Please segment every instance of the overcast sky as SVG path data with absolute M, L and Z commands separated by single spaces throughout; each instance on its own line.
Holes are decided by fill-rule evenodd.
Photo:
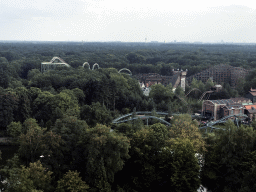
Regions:
M 232 1 L 222 0 L 209 1 L 205 0 L 156 0 L 152 1 L 148 0 L 131 0 L 127 1 L 117 0 L 0 0 L 0 40 L 53 41 L 109 41 L 144 42 L 147 37 L 147 42 L 154 41 L 164 42 L 181 41 L 186 41 L 193 42 L 197 41 L 206 42 L 223 42 L 256 43 L 256 2 L 247 0 Z

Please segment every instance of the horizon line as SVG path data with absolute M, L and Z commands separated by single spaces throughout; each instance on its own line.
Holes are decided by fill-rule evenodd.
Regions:
M 55 42 L 70 43 L 74 42 L 75 43 L 135 43 L 154 44 L 192 44 L 256 44 L 256 42 L 226 42 L 222 40 L 218 42 L 197 41 L 175 41 L 177 40 L 171 41 L 146 41 L 148 42 L 142 41 L 118 41 L 120 40 L 112 41 L 94 41 L 76 40 L 58 40 L 60 41 L 52 40 L 0 40 L 0 42 L 48 42 L 50 43 Z

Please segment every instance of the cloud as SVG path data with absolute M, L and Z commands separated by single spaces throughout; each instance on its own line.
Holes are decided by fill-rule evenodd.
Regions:
M 74 15 L 80 14 L 83 9 L 83 3 L 79 1 L 63 0 L 50 0 L 52 1 L 46 0 L 45 1 L 39 0 L 9 0 L 7 1 L 0 1 L 0 8 L 1 6 L 0 12 L 1 18 L 8 19 L 6 20 L 15 19 L 29 19 L 35 17 L 43 17 L 64 18 L 71 17 Z
M 255 7 L 252 6 L 245 0 L 243 2 L 235 0 L 231 2 L 217 0 L 215 1 L 202 1 L 196 0 L 192 1 L 180 0 L 175 2 L 171 2 L 166 0 L 150 1 L 144 1 L 132 0 L 128 1 L 112 0 L 29 0 L 0 0 L 0 27 L 5 30 L 0 35 L 0 39 L 13 39 L 42 40 L 87 40 L 95 41 L 99 40 L 106 41 L 110 40 L 143 41 L 148 36 L 148 40 L 171 41 L 175 40 L 186 41 L 193 41 L 223 39 L 235 40 L 245 38 L 243 36 L 247 35 L 246 39 L 256 39 L 250 30 L 255 30 L 256 22 L 256 14 Z

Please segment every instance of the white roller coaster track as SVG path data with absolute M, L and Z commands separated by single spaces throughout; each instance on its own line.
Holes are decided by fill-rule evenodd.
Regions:
M 84 62 L 86 63 L 83 63 L 82 67 L 84 68 L 85 65 L 88 65 L 89 70 L 90 68 L 90 66 L 88 62 Z
M 70 67 L 70 65 L 68 64 L 62 59 L 58 57 L 53 57 L 50 62 L 42 62 L 41 65 L 41 72 L 45 72 L 45 71 L 54 69 L 57 67 L 55 66 L 62 65 L 63 65 L 67 67 Z M 54 63 L 55 60 L 59 60 L 59 63 Z
M 100 64 L 95 63 L 92 68 L 93 71 L 96 65 L 97 67 L 98 65 L 98 70 L 100 68 L 99 65 Z
M 88 68 L 91 69 L 90 66 L 91 65 L 87 62 L 86 62 L 82 65 L 83 69 L 85 65 L 88 65 Z M 100 64 L 95 63 L 92 68 L 93 71 L 95 68 L 95 66 L 98 66 L 98 70 L 100 68 L 99 65 Z
M 64 60 L 58 57 L 53 57 L 51 61 L 49 62 L 52 63 L 56 60 L 57 60 L 57 59 L 63 63 L 66 63 Z
M 129 69 L 125 68 L 123 68 L 119 70 L 118 73 L 120 73 L 122 71 L 127 71 L 131 74 L 129 75 L 132 75 L 132 73 Z
M 44 72 L 50 69 L 56 69 L 54 68 L 58 65 L 63 65 L 68 67 L 72 67 L 64 61 L 64 60 L 59 57 L 53 57 L 50 62 L 42 62 L 41 65 L 41 71 Z M 92 68 L 93 71 L 97 65 L 98 70 L 100 68 L 99 65 L 100 64 L 95 63 Z M 85 65 L 88 65 L 88 68 L 91 69 L 89 64 L 90 63 L 86 62 L 82 64 L 83 69 Z M 59 62 L 54 62 L 57 60 L 59 60 Z
M 54 62 L 55 60 L 59 60 L 60 62 L 61 63 L 56 63 L 57 65 L 60 64 L 64 65 L 68 67 L 69 67 L 71 66 L 64 61 L 64 60 L 59 57 L 53 57 L 51 61 L 48 63 L 55 64 Z

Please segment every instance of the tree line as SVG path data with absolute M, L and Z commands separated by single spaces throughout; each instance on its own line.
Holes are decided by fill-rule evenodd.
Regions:
M 8 136 L 13 138 L 12 142 L 19 147 L 17 153 L 2 166 L 0 172 L 2 181 L 0 185 L 7 191 L 151 191 L 196 191 L 202 185 L 213 191 L 253 191 L 255 187 L 255 124 L 236 127 L 231 121 L 222 126 L 223 130 L 212 133 L 204 133 L 199 131 L 199 122 L 191 119 L 190 115 L 172 115 L 176 113 L 191 113 L 201 109 L 201 103 L 197 101 L 201 94 L 198 90 L 185 97 L 188 92 L 194 88 L 203 92 L 208 90 L 215 84 L 210 80 L 204 84 L 194 79 L 185 92 L 178 86 L 174 94 L 172 85 L 164 86 L 160 84 L 152 85 L 149 97 L 144 96 L 137 81 L 128 75 L 118 73 L 118 69 L 125 66 L 136 73 L 146 72 L 158 72 L 163 75 L 168 75 L 172 68 L 189 67 L 197 72 L 208 65 L 203 64 L 209 58 L 210 65 L 219 64 L 220 60 L 231 62 L 231 58 L 235 58 L 232 64 L 238 66 L 253 64 L 254 52 L 250 46 L 230 46 L 218 45 L 214 46 L 192 45 L 161 45 L 156 46 L 136 44 L 100 43 L 79 44 L 75 43 L 63 43 L 15 44 L 1 43 L 0 48 L 0 120 L 1 136 Z M 135 120 L 128 123 L 113 125 L 112 120 L 118 116 L 137 111 L 152 111 L 152 115 L 156 115 L 155 111 L 167 111 L 169 115 L 164 118 L 172 124 L 171 128 L 162 124 L 152 119 L 146 127 L 142 120 Z M 241 80 L 239 86 L 234 89 L 228 84 L 223 84 L 223 90 L 211 96 L 215 99 L 243 96 L 250 88 L 255 86 L 254 71 L 245 79 Z M 58 67 L 41 74 L 40 69 L 41 61 L 48 61 L 54 56 L 59 56 L 69 63 L 73 68 Z M 80 66 L 85 61 L 99 63 L 102 68 L 93 71 Z M 165 59 L 176 59 L 174 63 L 170 63 Z M 242 52 L 236 55 L 230 52 Z M 242 57 L 248 61 L 241 62 Z M 180 61 L 183 57 L 185 65 Z

